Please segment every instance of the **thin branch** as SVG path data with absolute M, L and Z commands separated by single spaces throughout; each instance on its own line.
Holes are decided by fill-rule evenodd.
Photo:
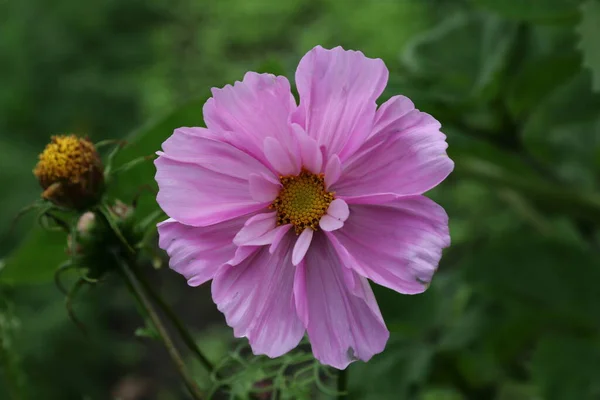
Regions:
M 202 352 L 197 345 L 194 339 L 183 323 L 171 308 L 151 286 L 143 275 L 137 273 L 136 276 L 150 296 L 158 305 L 170 320 L 186 345 L 197 357 L 204 367 L 211 373 L 214 369 L 214 365 Z
M 338 397 L 337 395 L 338 400 L 346 399 L 348 398 L 347 394 L 347 384 L 348 378 L 347 367 L 346 369 L 340 370 L 339 369 L 338 376 L 337 387 L 338 393 Z
M 138 301 L 150 318 L 161 338 L 171 358 L 191 395 L 195 400 L 199 400 L 203 399 L 203 395 L 193 379 L 188 373 L 182 357 L 178 350 L 175 346 L 167 330 L 162 323 L 151 302 L 135 274 L 126 262 L 119 257 L 115 255 L 115 257 L 120 266 L 128 286 L 131 292 Z

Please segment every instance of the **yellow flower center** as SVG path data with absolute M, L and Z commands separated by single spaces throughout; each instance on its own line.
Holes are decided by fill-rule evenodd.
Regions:
M 62 182 L 72 184 L 77 184 L 81 182 L 92 169 L 97 168 L 100 162 L 99 157 L 92 142 L 86 139 L 80 138 L 74 135 L 66 136 L 53 136 L 50 142 L 39 156 L 39 161 L 34 170 L 35 176 L 39 179 L 41 184 L 45 188 L 56 182 Z
M 269 208 L 277 210 L 277 225 L 291 224 L 294 225 L 295 231 L 298 235 L 308 227 L 316 231 L 318 228 L 320 218 L 325 215 L 330 204 L 334 199 L 334 192 L 328 192 L 325 187 L 324 174 L 314 174 L 302 169 L 302 172 L 296 176 L 283 176 L 279 178 L 282 186 L 278 196 Z
M 44 191 L 42 197 L 58 205 L 70 208 L 84 208 L 97 201 L 101 194 L 104 182 L 103 175 L 104 167 L 93 143 L 87 139 L 81 138 L 74 135 L 64 135 L 62 136 L 53 136 L 51 141 L 40 155 L 39 160 L 33 172 L 38 179 Z

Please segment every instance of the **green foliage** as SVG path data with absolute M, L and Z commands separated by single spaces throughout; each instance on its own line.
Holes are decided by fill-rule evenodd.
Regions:
M 558 176 L 568 182 L 591 189 L 597 187 L 595 183 L 598 177 L 597 168 L 589 168 L 597 163 L 595 158 L 600 150 L 600 118 L 598 114 L 600 107 L 600 95 L 591 93 L 591 83 L 588 74 L 579 73 L 558 86 L 543 99 L 538 104 L 529 115 L 522 132 L 522 140 L 528 151 L 541 162 L 548 163 Z
M 0 377 L 5 384 L 4 391 L 0 384 L 0 393 L 4 397 L 24 398 L 27 392 L 27 378 L 22 366 L 22 360 L 16 348 L 14 341 L 21 327 L 20 321 L 14 314 L 14 305 L 0 297 Z M 0 296 L 4 295 L 0 290 Z
M 306 351 L 306 341 L 301 342 L 300 349 L 295 350 L 276 359 L 271 359 L 265 356 L 252 356 L 248 345 L 245 341 L 237 345 L 236 349 L 223 356 L 211 375 L 211 394 L 217 393 L 218 390 L 229 392 L 232 397 L 247 399 L 265 396 L 269 398 L 294 399 L 307 399 L 334 397 L 340 393 L 334 388 L 338 376 L 333 369 L 320 365 L 314 358 L 311 353 Z
M 600 35 L 600 3 L 596 0 L 590 0 L 581 5 L 581 19 L 577 31 L 580 37 L 580 41 L 579 48 L 583 55 L 583 65 L 591 71 L 593 79 L 593 88 L 596 92 L 600 91 L 600 53 L 598 50 L 598 44 L 597 39 Z
M 541 392 L 546 400 L 557 400 L 569 398 L 586 399 L 593 399 L 600 396 L 600 384 L 597 378 L 600 367 L 600 348 L 597 340 L 592 340 L 563 335 L 559 336 L 554 335 L 543 338 L 535 349 L 532 359 L 532 370 L 534 378 L 541 388 Z
M 9 284 L 45 282 L 51 280 L 60 263 L 69 257 L 65 254 L 66 237 L 56 232 L 49 232 L 40 227 L 36 227 L 5 262 L 5 266 L 0 272 L 0 281 Z M 118 155 L 121 162 L 117 161 L 117 167 L 127 161 L 148 155 L 159 149 L 166 136 L 165 132 L 169 132 L 174 127 L 198 124 L 199 120 L 198 115 L 205 98 L 200 100 L 192 101 L 178 109 L 134 132 L 127 139 L 130 144 Z M 156 186 L 153 180 L 154 172 L 154 166 L 148 161 L 143 164 L 130 169 L 118 175 L 110 186 L 109 197 L 130 202 L 137 196 L 141 196 L 135 216 L 140 219 L 158 210 L 158 206 L 152 194 L 152 190 L 156 190 Z M 150 194 L 144 191 L 145 185 L 151 187 Z M 144 182 L 139 185 L 131 185 L 131 182 Z
M 577 5 L 581 0 L 531 0 L 527 1 L 513 0 L 500 1 L 494 0 L 471 0 L 476 5 L 510 19 L 550 23 L 561 22 L 565 20 L 572 20 L 577 14 Z
M 41 283 L 51 280 L 54 272 L 63 261 L 67 258 L 66 250 L 66 235 L 60 233 L 55 231 L 47 231 L 40 227 L 36 227 L 29 232 L 27 236 L 19 246 L 4 263 L 3 267 L 0 271 L 0 281 L 5 284 Z
M 555 54 L 539 56 L 528 61 L 518 72 L 517 76 L 512 80 L 506 99 L 507 107 L 515 119 L 521 121 L 528 116 L 527 114 L 541 102 L 557 87 L 561 85 L 568 79 L 574 76 L 579 70 L 579 58 L 573 53 L 569 54 Z
M 478 249 L 470 255 L 470 259 L 463 266 L 467 279 L 483 289 L 489 294 L 521 301 L 523 305 L 541 309 L 551 313 L 556 318 L 566 319 L 570 324 L 593 330 L 599 327 L 600 321 L 596 317 L 600 304 L 600 292 L 594 290 L 596 279 L 600 279 L 600 258 L 591 250 L 568 244 L 556 240 L 535 237 L 527 238 L 513 234 L 500 240 L 496 240 Z M 502 252 L 503 258 L 490 258 L 484 263 L 480 262 L 488 254 L 498 254 L 498 250 Z
M 494 79 L 506 62 L 506 56 L 515 37 L 515 25 L 492 16 L 458 12 L 443 20 L 438 26 L 415 37 L 408 43 L 403 59 L 410 72 L 427 82 L 431 95 L 440 96 L 442 100 L 462 102 L 467 102 L 484 92 L 494 90 Z M 434 79 L 441 74 L 445 76 L 444 80 Z M 448 43 L 461 43 L 460 46 L 449 46 Z

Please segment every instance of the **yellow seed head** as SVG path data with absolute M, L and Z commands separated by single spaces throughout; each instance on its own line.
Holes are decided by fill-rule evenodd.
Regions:
M 330 203 L 334 200 L 334 193 L 326 191 L 323 174 L 314 174 L 304 170 L 298 176 L 284 176 L 279 178 L 282 186 L 278 196 L 269 208 L 277 210 L 277 225 L 292 224 L 297 234 L 301 233 L 304 229 L 308 227 L 316 231 L 318 228 L 320 218 L 326 213 Z
M 33 172 L 39 181 L 41 186 L 44 190 L 42 197 L 60 206 L 77 209 L 83 209 L 97 202 L 102 193 L 104 183 L 102 162 L 92 142 L 87 139 L 73 135 L 52 136 L 50 142 L 39 156 L 39 160 Z

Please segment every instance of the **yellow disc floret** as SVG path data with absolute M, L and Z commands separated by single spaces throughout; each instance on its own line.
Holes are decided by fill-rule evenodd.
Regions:
M 334 193 L 326 190 L 323 174 L 314 174 L 302 169 L 302 172 L 296 176 L 284 176 L 280 177 L 280 182 L 282 186 L 278 196 L 269 208 L 275 209 L 277 213 L 277 225 L 292 224 L 297 234 L 300 234 L 305 228 L 318 229 L 320 218 L 325 215 L 330 204 L 334 199 Z
M 93 143 L 87 139 L 73 135 L 52 136 L 51 141 L 40 155 L 39 160 L 33 172 L 38 179 L 44 191 L 42 197 L 59 205 L 71 208 L 82 208 L 87 206 L 98 198 L 103 185 L 103 166 L 100 158 Z

